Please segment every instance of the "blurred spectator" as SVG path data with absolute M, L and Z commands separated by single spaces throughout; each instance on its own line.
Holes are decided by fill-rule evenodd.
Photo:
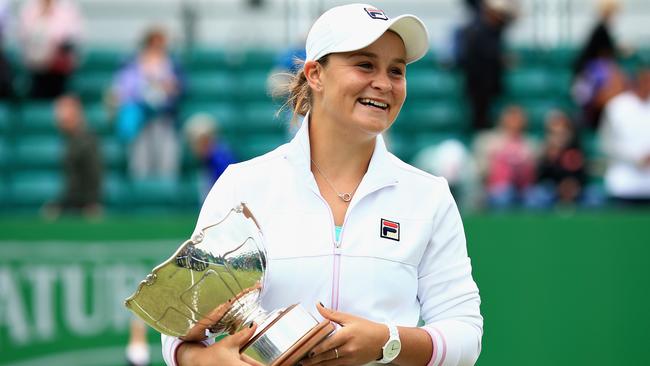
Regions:
M 283 50 L 278 56 L 276 60 L 276 64 L 274 68 L 279 71 L 283 71 L 289 73 L 295 73 L 299 69 L 301 65 L 300 60 L 305 60 L 306 56 L 305 48 L 301 46 L 304 42 L 299 45 L 294 45 L 293 47 L 289 47 Z
M 235 163 L 234 155 L 226 143 L 220 140 L 217 121 L 208 114 L 199 113 L 194 115 L 186 122 L 185 131 L 192 151 L 201 164 L 201 168 L 200 191 L 202 200 L 204 200 L 212 186 L 230 164 Z
M 1 39 L 0 40 L 0 100 L 5 99 L 11 99 L 14 95 L 13 80 L 12 75 L 13 75 L 9 61 L 5 56 L 2 48 Z
M 47 99 L 54 98 L 64 93 L 68 79 L 75 69 L 77 61 L 77 50 L 82 30 L 82 21 L 81 16 L 75 4 L 68 0 L 29 0 L 23 6 L 20 13 L 20 36 L 23 58 L 30 75 L 30 88 L 28 94 L 30 98 Z
M 503 42 L 503 31 L 514 17 L 515 11 L 513 0 L 486 0 L 481 2 L 481 12 L 480 16 L 473 18 L 469 24 L 461 30 L 457 51 L 458 63 L 465 76 L 465 92 L 470 102 L 473 129 L 477 130 L 484 129 L 489 127 L 490 110 L 494 101 L 502 93 L 502 76 L 504 67 Z
M 291 77 L 302 65 L 306 56 L 306 52 L 304 48 L 305 40 L 303 36 L 303 43 L 292 45 L 280 51 L 277 55 L 267 83 L 269 90 L 269 94 L 280 100 L 286 100 L 288 95 L 286 86 L 291 82 Z
M 14 96 L 12 74 L 12 72 L 9 61 L 5 55 L 4 46 L 4 31 L 8 17 L 9 5 L 6 0 L 0 0 L 0 99 L 8 99 Z
M 548 113 L 546 120 L 546 131 L 543 149 L 538 168 L 537 183 L 529 199 L 528 205 L 540 208 L 549 208 L 556 204 L 572 204 L 577 203 L 582 199 L 583 191 L 586 181 L 586 166 L 585 157 L 580 145 L 574 124 L 564 112 L 557 110 L 553 110 Z
M 55 116 L 58 127 L 66 139 L 66 148 L 63 161 L 64 181 L 64 189 L 62 197 L 57 202 L 49 204 L 45 207 L 43 213 L 47 218 L 56 219 L 63 211 L 80 212 L 85 216 L 94 217 L 101 215 L 102 209 L 100 202 L 102 171 L 102 164 L 96 136 L 87 129 L 80 100 L 76 96 L 66 95 L 57 99 L 55 106 Z
M 427 147 L 418 152 L 413 161 L 413 165 L 433 175 L 444 177 L 448 182 L 453 195 L 461 208 L 474 209 L 478 208 L 478 194 L 480 191 L 480 187 L 477 167 L 473 157 L 463 143 L 455 139 L 447 139 L 438 144 Z
M 126 350 L 127 366 L 145 366 L 150 364 L 150 353 L 149 346 L 147 342 L 147 326 L 140 318 L 132 318 L 130 322 L 129 339 Z
M 301 68 L 306 57 L 306 52 L 304 46 L 306 39 L 306 35 L 300 44 L 295 44 L 286 48 L 279 53 L 275 61 L 275 64 L 269 75 L 267 82 L 267 87 L 270 95 L 275 99 L 279 101 L 286 102 L 289 95 L 287 92 L 290 89 L 287 87 L 291 82 L 296 71 Z M 279 116 L 283 120 L 288 121 L 287 128 L 287 138 L 290 139 L 297 133 L 300 123 L 292 123 L 293 116 L 291 112 L 288 108 L 282 108 L 279 112 Z
M 622 92 L 625 88 L 625 76 L 617 62 L 617 46 L 609 29 L 611 21 L 619 9 L 619 0 L 599 0 L 599 18 L 586 43 L 575 62 L 573 69 L 574 77 L 572 87 L 572 93 L 574 101 L 581 107 L 581 125 L 594 129 L 598 127 L 603 107 L 611 98 Z
M 618 201 L 627 204 L 650 204 L 650 65 L 646 64 L 638 70 L 634 84 L 634 88 L 617 96 L 608 102 L 604 110 L 603 123 L 600 132 L 602 148 L 608 159 L 608 165 L 605 176 L 605 187 L 609 195 Z
M 483 0 L 462 0 L 466 7 L 472 14 L 479 15 L 482 7 Z
M 481 133 L 476 138 L 474 147 L 478 165 L 485 184 L 488 206 L 495 208 L 507 208 L 524 203 L 527 195 L 534 182 L 535 177 L 536 145 L 533 140 L 527 137 L 525 133 L 527 118 L 523 109 L 518 106 L 507 106 L 501 114 L 498 126 L 492 130 Z
M 8 0 L 0 0 L 0 36 L 2 35 L 7 23 L 7 20 L 9 16 L 9 4 Z
M 178 177 L 180 149 L 176 123 L 177 108 L 183 87 L 180 69 L 169 53 L 167 47 L 167 37 L 162 29 L 154 28 L 146 33 L 139 53 L 118 72 L 114 80 L 113 91 L 117 106 L 117 133 L 129 148 L 129 169 L 133 179 L 160 178 L 174 180 Z

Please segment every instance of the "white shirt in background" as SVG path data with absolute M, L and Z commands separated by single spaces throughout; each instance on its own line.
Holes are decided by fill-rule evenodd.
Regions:
M 642 160 L 650 155 L 650 100 L 643 100 L 633 92 L 626 92 L 614 98 L 607 104 L 600 132 L 602 148 L 608 159 L 608 164 L 605 176 L 605 184 L 607 192 L 611 195 L 622 198 L 650 198 L 650 166 L 642 167 Z

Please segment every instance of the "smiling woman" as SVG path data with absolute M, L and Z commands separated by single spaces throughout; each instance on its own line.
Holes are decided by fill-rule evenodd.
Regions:
M 302 68 L 296 72 L 289 93 L 289 103 L 296 116 L 303 116 L 299 131 L 291 142 L 261 157 L 230 166 L 213 187 L 202 208 L 194 233 L 217 221 L 239 202 L 246 202 L 253 212 L 264 234 L 268 265 L 262 296 L 262 307 L 272 309 L 281 308 L 293 303 L 314 304 L 320 316 L 342 326 L 314 349 L 299 363 L 303 366 L 358 365 L 373 363 L 391 363 L 401 365 L 473 365 L 480 352 L 483 320 L 480 314 L 478 289 L 472 277 L 461 219 L 446 181 L 413 168 L 387 151 L 381 134 L 395 121 L 406 98 L 406 67 L 426 54 L 428 47 L 428 34 L 422 22 L 412 14 L 391 18 L 382 11 L 367 4 L 352 4 L 329 9 L 312 26 L 306 42 L 306 59 Z M 163 335 L 163 354 L 168 365 L 212 364 L 226 365 L 258 362 L 238 352 L 257 329 L 253 326 L 216 342 L 210 340 L 194 343 Z
M 314 134 L 325 134 L 324 138 L 333 137 L 346 140 L 351 139 L 364 141 L 372 147 L 375 137 L 389 127 L 397 116 L 406 97 L 405 64 L 405 46 L 400 36 L 391 31 L 387 31 L 371 44 L 359 51 L 330 54 L 326 66 L 321 65 L 318 61 L 309 61 L 305 63 L 304 70 L 307 82 L 313 91 L 314 97 L 312 116 Z M 332 122 L 316 122 L 316 118 L 326 119 Z M 320 139 L 312 134 L 315 139 Z M 324 131 L 326 127 L 330 131 Z

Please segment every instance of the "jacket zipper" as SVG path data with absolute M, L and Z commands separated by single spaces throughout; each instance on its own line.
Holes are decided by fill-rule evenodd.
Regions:
M 338 242 L 336 241 L 335 232 L 332 231 L 334 246 L 335 246 L 334 263 L 332 294 L 332 300 L 331 307 L 335 310 L 339 311 L 339 293 L 340 271 L 340 265 L 341 255 L 338 251 L 340 248 L 342 242 L 346 224 L 349 214 L 354 207 L 350 205 L 347 210 L 341 229 Z M 390 184 L 377 186 L 367 192 L 355 202 L 355 205 L 364 197 L 381 189 L 389 186 L 393 184 Z M 336 230 L 332 212 L 330 207 L 330 216 L 333 229 Z M 329 209 L 329 206 L 325 200 L 321 197 L 322 200 Z
M 335 235 L 336 225 L 333 217 L 333 213 L 327 201 L 322 197 L 318 191 L 315 191 L 316 194 L 329 210 L 330 216 L 332 241 L 334 245 L 333 277 L 332 282 L 331 309 L 338 311 L 339 301 L 340 264 L 341 256 L 339 252 L 343 237 L 346 221 L 347 223 L 348 212 L 354 207 L 349 206 L 345 216 L 344 221 L 339 234 L 339 239 L 337 243 L 336 238 L 336 233 Z M 378 186 L 373 189 L 368 191 L 364 196 L 373 193 L 378 190 L 391 185 L 391 184 Z
M 347 220 L 347 215 L 346 215 L 339 234 L 339 239 L 337 242 L 335 232 L 333 232 L 334 238 L 334 244 L 335 248 L 334 259 L 333 284 L 332 287 L 332 301 L 331 305 L 333 310 L 338 310 L 339 304 L 339 293 L 340 271 L 340 265 L 341 255 L 339 251 L 342 241 L 344 232 L 345 224 Z M 336 230 L 334 220 L 332 215 L 332 223 L 334 226 L 334 230 Z
M 317 195 L 327 208 L 329 212 L 330 222 L 330 229 L 334 252 L 333 268 L 332 289 L 330 307 L 334 310 L 338 310 L 338 301 L 339 281 L 340 273 L 339 275 L 340 263 L 340 255 L 337 251 L 340 247 L 341 240 L 345 223 L 345 219 L 341 230 L 338 243 L 336 240 L 336 233 L 335 235 L 336 225 L 334 221 L 333 213 L 329 205 L 325 199 L 318 193 Z

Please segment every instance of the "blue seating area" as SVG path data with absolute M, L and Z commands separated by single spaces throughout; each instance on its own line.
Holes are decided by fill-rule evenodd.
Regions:
M 271 150 L 289 139 L 287 113 L 276 115 L 282 102 L 269 96 L 267 80 L 277 55 L 271 50 L 256 49 L 237 53 L 219 49 L 196 49 L 177 57 L 185 70 L 186 92 L 179 111 L 180 124 L 194 113 L 203 112 L 214 116 L 220 121 L 222 138 L 234 149 L 239 159 L 247 159 Z M 127 150 L 115 135 L 110 113 L 105 101 L 114 73 L 129 55 L 115 50 L 97 49 L 87 51 L 80 67 L 71 84 L 71 90 L 79 94 L 84 102 L 87 121 L 99 137 L 105 166 L 103 197 L 108 208 L 117 210 L 150 207 L 194 208 L 198 203 L 196 164 L 186 145 L 183 151 L 182 176 L 177 184 L 153 181 L 134 183 L 127 178 L 126 167 Z M 60 170 L 63 142 L 54 124 L 52 103 L 20 100 L 16 102 L 0 102 L 0 210 L 9 211 L 19 208 L 34 210 L 48 200 L 55 198 L 63 183 Z M 390 131 L 388 142 L 392 150 L 405 161 L 410 161 L 420 149 L 449 137 L 455 137 L 467 143 L 472 140 L 467 107 L 463 99 L 462 78 L 458 71 L 436 62 L 435 54 L 428 54 L 425 58 L 408 69 L 408 97 L 398 121 Z M 573 49 L 542 50 L 522 48 L 512 50 L 516 61 L 505 77 L 506 94 L 500 104 L 520 103 L 529 114 L 529 130 L 538 137 L 542 135 L 545 115 L 551 108 L 562 108 L 570 112 L 575 110 L 569 99 L 570 63 L 575 54 Z M 625 65 L 632 68 L 635 60 L 627 60 Z

